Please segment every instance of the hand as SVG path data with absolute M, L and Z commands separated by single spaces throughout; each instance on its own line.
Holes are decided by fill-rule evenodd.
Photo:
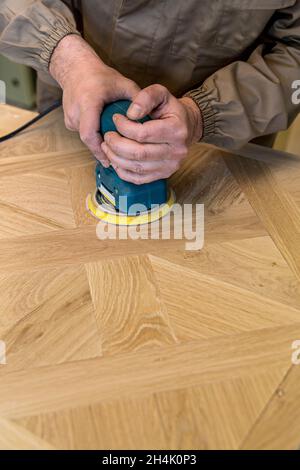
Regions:
M 164 87 L 160 85 L 152 85 L 137 93 L 127 113 L 127 117 L 115 113 L 113 117 L 118 132 L 106 132 L 102 146 L 103 150 L 118 174 L 124 180 L 138 184 L 146 183 L 163 178 L 167 178 L 178 169 L 182 161 L 187 155 L 189 145 L 200 140 L 203 134 L 202 115 L 200 109 L 192 99 L 187 97 L 177 99 Z M 132 121 L 141 118 L 148 114 L 154 119 L 143 124 Z
M 105 65 L 89 45 L 80 37 L 76 35 L 68 35 L 60 41 L 52 56 L 49 69 L 51 74 L 63 89 L 63 104 L 65 124 L 69 130 L 79 131 L 80 137 L 97 159 L 101 161 L 103 165 L 107 167 L 109 163 L 101 148 L 102 139 L 99 133 L 100 115 L 105 104 L 119 99 L 133 99 L 140 89 L 134 82 L 126 78 L 115 70 Z

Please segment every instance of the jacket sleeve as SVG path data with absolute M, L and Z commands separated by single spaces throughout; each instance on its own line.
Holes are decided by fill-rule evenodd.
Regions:
M 79 34 L 76 29 L 74 17 L 68 7 L 61 0 L 0 0 L 0 53 L 14 61 L 28 65 L 39 71 L 47 73 L 50 59 L 53 51 L 60 40 L 66 35 L 75 33 Z
M 190 96 L 198 105 L 203 113 L 204 129 L 203 141 L 218 146 L 230 149 L 238 149 L 254 138 L 274 133 L 287 128 L 299 112 L 300 106 L 292 100 L 292 96 L 295 91 L 292 87 L 294 82 L 300 79 L 300 0 L 296 0 L 294 5 L 278 11 L 274 14 L 274 19 L 266 35 L 266 42 L 258 46 L 249 57 L 248 61 L 237 61 L 221 69 L 208 78 L 199 89 L 189 91 L 185 96 Z

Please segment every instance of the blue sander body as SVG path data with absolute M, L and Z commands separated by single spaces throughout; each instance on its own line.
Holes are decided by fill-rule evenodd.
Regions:
M 106 199 L 119 211 L 131 215 L 135 215 L 135 205 L 144 205 L 148 211 L 152 205 L 159 205 L 164 204 L 167 200 L 168 195 L 167 186 L 167 181 L 163 179 L 145 184 L 138 185 L 122 180 L 111 166 L 107 168 L 98 163 L 95 170 L 96 176 L 96 183 L 98 190 L 102 195 Z M 117 131 L 112 118 L 115 113 L 126 115 L 131 102 L 127 100 L 121 100 L 107 105 L 102 112 L 100 122 L 100 132 L 103 137 L 107 131 Z M 148 116 L 138 121 L 143 123 L 152 119 Z
M 175 202 L 175 197 L 172 190 L 168 190 L 167 179 L 161 179 L 150 183 L 138 185 L 122 180 L 111 166 L 105 169 L 100 162 L 96 166 L 95 172 L 96 182 L 96 192 L 94 196 L 89 195 L 87 201 L 88 210 L 96 217 L 101 220 L 118 225 L 139 225 L 152 222 L 159 219 L 168 213 Z M 106 132 L 113 131 L 118 132 L 112 119 L 114 114 L 121 114 L 125 116 L 131 103 L 129 100 L 120 100 L 105 106 L 100 118 L 100 132 L 103 137 Z M 147 116 L 137 122 L 143 123 L 150 120 L 151 116 Z

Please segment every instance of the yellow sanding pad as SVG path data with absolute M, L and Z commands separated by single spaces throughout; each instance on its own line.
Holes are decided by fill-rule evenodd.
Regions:
M 135 216 L 131 216 L 114 210 L 114 208 L 106 204 L 100 204 L 97 202 L 95 194 L 89 194 L 86 202 L 87 208 L 93 216 L 102 221 L 110 224 L 122 226 L 132 226 L 150 224 L 160 219 L 169 213 L 175 202 L 175 194 L 171 189 L 169 192 L 169 198 L 167 202 L 148 211 Z

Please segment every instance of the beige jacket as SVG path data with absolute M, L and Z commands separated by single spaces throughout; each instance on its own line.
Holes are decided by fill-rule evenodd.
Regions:
M 0 52 L 13 60 L 30 65 L 40 72 L 45 80 L 51 80 L 48 71 L 49 60 L 55 47 L 64 36 L 76 31 L 74 16 L 71 10 L 64 4 L 80 4 L 84 23 L 84 37 L 94 48 L 102 59 L 128 77 L 132 78 L 142 87 L 152 83 L 162 83 L 178 97 L 187 92 L 201 107 L 204 119 L 204 141 L 223 147 L 237 148 L 256 137 L 273 133 L 288 127 L 300 109 L 300 105 L 292 101 L 293 82 L 300 79 L 300 0 L 84 0 L 80 1 L 40 0 L 0 0 Z

